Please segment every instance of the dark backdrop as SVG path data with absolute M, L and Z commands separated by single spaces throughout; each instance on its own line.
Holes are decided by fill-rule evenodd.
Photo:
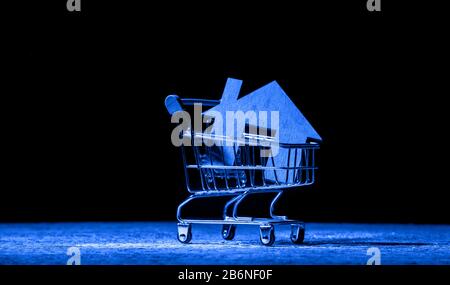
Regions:
M 444 92 L 446 73 L 439 71 L 446 59 L 441 42 L 432 36 L 434 30 L 394 16 L 394 8 L 384 1 L 383 12 L 375 16 L 365 11 L 365 1 L 308 1 L 298 6 L 286 1 L 266 3 L 257 1 L 244 6 L 236 2 L 209 4 L 169 2 L 162 6 L 115 2 L 83 3 L 83 10 L 79 15 L 66 12 L 64 0 L 58 7 L 47 5 L 45 13 L 31 12 L 23 30 L 16 32 L 18 47 L 8 55 L 13 67 L 9 73 L 14 88 L 1 93 L 8 94 L 4 114 L 4 163 L 0 221 L 129 220 L 151 220 L 174 219 L 177 204 L 186 196 L 179 150 L 171 145 L 170 134 L 173 127 L 164 107 L 164 97 L 171 94 L 187 97 L 220 99 L 227 76 L 243 79 L 242 95 L 276 79 L 324 139 L 320 154 L 318 183 L 307 190 L 288 192 L 280 202 L 280 211 L 310 221 L 400 222 L 449 223 L 444 181 L 448 167 L 440 167 L 447 154 L 445 141 L 444 106 L 438 99 Z M 213 206 L 203 205 L 205 214 Z

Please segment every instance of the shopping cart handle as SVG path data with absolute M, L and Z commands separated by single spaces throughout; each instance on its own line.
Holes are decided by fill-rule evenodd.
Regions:
M 199 99 L 189 98 L 181 99 L 176 95 L 170 95 L 166 97 L 165 102 L 166 109 L 167 109 L 170 115 L 174 114 L 176 112 L 185 110 L 184 106 L 191 106 L 195 104 L 201 104 L 204 106 L 208 107 L 212 107 L 218 105 L 220 102 L 220 100 Z
M 307 136 L 306 143 L 311 144 L 311 143 L 314 144 L 321 144 L 323 142 L 322 139 L 319 139 L 308 137 Z
M 166 108 L 170 115 L 171 115 L 179 111 L 183 111 L 182 103 L 181 102 L 180 98 L 176 95 L 168 95 L 165 100 L 165 104 Z

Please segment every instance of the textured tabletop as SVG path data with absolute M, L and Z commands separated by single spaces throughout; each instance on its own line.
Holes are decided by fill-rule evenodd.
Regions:
M 381 264 L 450 264 L 450 225 L 356 224 L 337 224 L 315 223 L 306 224 L 305 245 L 293 245 L 289 239 L 290 227 L 282 226 L 276 227 L 276 243 L 271 247 L 260 246 L 258 226 L 238 226 L 235 239 L 231 241 L 222 240 L 220 233 L 221 227 L 216 225 L 193 225 L 193 238 L 191 244 L 180 244 L 176 238 L 177 227 L 175 222 L 128 222 L 112 223 L 96 222 L 94 223 L 66 223 L 0 224 L 0 264 L 46 264 L 65 265 L 70 256 L 66 255 L 69 247 L 79 248 L 81 264 L 207 264 L 242 264 L 263 265 L 296 264 L 350 264 L 365 265 L 370 257 L 367 253 L 369 248 L 378 248 L 381 255 Z

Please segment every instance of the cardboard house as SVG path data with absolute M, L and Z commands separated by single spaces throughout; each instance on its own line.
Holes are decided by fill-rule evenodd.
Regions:
M 219 112 L 222 116 L 222 130 L 225 135 L 226 129 L 226 117 L 227 111 L 241 111 L 245 114 L 248 110 L 258 115 L 256 121 L 259 127 L 267 128 L 269 134 L 273 136 L 281 143 L 290 143 L 294 144 L 305 143 L 310 140 L 321 141 L 321 137 L 315 130 L 305 117 L 284 91 L 278 83 L 274 81 L 244 96 L 239 97 L 242 81 L 237 79 L 228 78 L 221 100 L 220 104 L 204 112 L 204 115 L 214 117 L 214 112 Z M 288 157 L 286 150 L 279 149 L 278 153 L 274 158 L 277 166 L 286 166 Z M 248 124 L 239 124 L 234 120 L 234 136 L 238 138 L 248 131 Z M 225 150 L 225 164 L 230 165 L 234 165 L 234 156 L 232 148 Z M 278 112 L 278 122 L 272 122 L 271 115 L 273 111 Z M 264 115 L 259 117 L 260 111 L 264 111 L 268 114 L 265 119 Z M 271 171 L 266 178 L 273 179 L 273 174 Z M 249 121 L 255 122 L 251 117 Z

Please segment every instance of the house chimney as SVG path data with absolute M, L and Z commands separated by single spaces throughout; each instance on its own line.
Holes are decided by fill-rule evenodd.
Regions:
M 222 103 L 226 103 L 236 101 L 238 97 L 242 83 L 242 80 L 234 79 L 232 78 L 228 78 L 222 95 L 221 102 Z

